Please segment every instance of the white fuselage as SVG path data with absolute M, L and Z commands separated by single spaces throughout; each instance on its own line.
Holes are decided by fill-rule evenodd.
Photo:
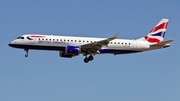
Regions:
M 16 39 L 10 43 L 10 46 L 17 48 L 27 49 L 31 49 L 48 50 L 61 51 L 65 51 L 65 48 L 68 46 L 81 46 L 81 45 L 93 43 L 99 41 L 106 39 L 107 38 L 101 38 L 83 37 L 63 36 L 44 35 L 36 35 L 41 37 L 35 37 L 29 39 L 26 37 L 30 36 L 34 36 L 32 35 L 24 35 L 20 38 Z M 101 48 L 100 53 L 106 53 L 117 54 L 121 54 L 125 53 L 126 54 L 128 53 L 141 52 L 145 50 L 149 49 L 150 46 L 149 43 L 142 41 L 132 40 L 120 39 L 116 39 L 112 41 L 106 46 L 104 46 Z M 105 51 L 101 51 L 102 50 L 107 50 Z M 42 37 L 40 36 L 44 36 Z
M 93 60 L 95 54 L 115 54 L 113 55 L 119 54 L 125 54 L 134 53 L 152 50 L 160 49 L 170 47 L 169 43 L 173 41 L 174 40 L 171 40 L 163 41 L 168 23 L 168 19 L 161 19 L 161 21 L 146 35 L 140 38 L 135 40 L 121 39 L 117 39 L 117 38 L 120 33 L 121 32 L 115 33 L 117 34 L 112 37 L 108 38 L 100 38 L 84 37 L 64 36 L 44 35 L 39 35 L 31 34 L 23 35 L 19 37 L 10 43 L 9 44 L 11 47 L 24 49 L 26 52 L 25 57 L 28 57 L 28 50 L 33 50 L 31 49 L 38 50 L 46 50 L 59 51 L 59 55 L 60 57 L 69 58 L 82 54 L 85 56 L 84 62 L 87 63 Z

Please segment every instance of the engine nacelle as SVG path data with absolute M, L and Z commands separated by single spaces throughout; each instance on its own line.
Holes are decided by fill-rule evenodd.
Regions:
M 76 55 L 80 53 L 81 51 L 79 47 L 77 46 L 67 46 L 66 49 L 66 53 L 69 54 L 75 54 Z
M 66 54 L 65 52 L 61 51 L 60 50 L 59 55 L 60 57 L 67 58 L 71 58 L 75 55 L 71 54 Z

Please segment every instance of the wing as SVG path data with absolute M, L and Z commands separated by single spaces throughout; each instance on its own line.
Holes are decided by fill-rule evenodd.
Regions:
M 120 33 L 120 30 L 115 36 L 108 38 L 104 40 L 99 41 L 92 43 L 86 44 L 81 46 L 81 50 L 88 53 L 100 53 L 98 51 L 102 46 L 106 46 L 110 43 L 109 42 L 117 38 Z

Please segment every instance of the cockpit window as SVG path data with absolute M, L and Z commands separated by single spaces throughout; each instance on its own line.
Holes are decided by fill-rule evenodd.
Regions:
M 24 39 L 24 37 L 19 37 L 16 39 Z

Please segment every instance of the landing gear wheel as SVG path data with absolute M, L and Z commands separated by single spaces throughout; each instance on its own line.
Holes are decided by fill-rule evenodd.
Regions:
M 28 54 L 25 54 L 25 57 L 28 57 Z
M 91 55 L 88 57 L 89 61 L 91 61 L 95 58 Z
M 90 62 L 89 61 L 89 58 L 85 58 L 84 61 L 86 63 Z

